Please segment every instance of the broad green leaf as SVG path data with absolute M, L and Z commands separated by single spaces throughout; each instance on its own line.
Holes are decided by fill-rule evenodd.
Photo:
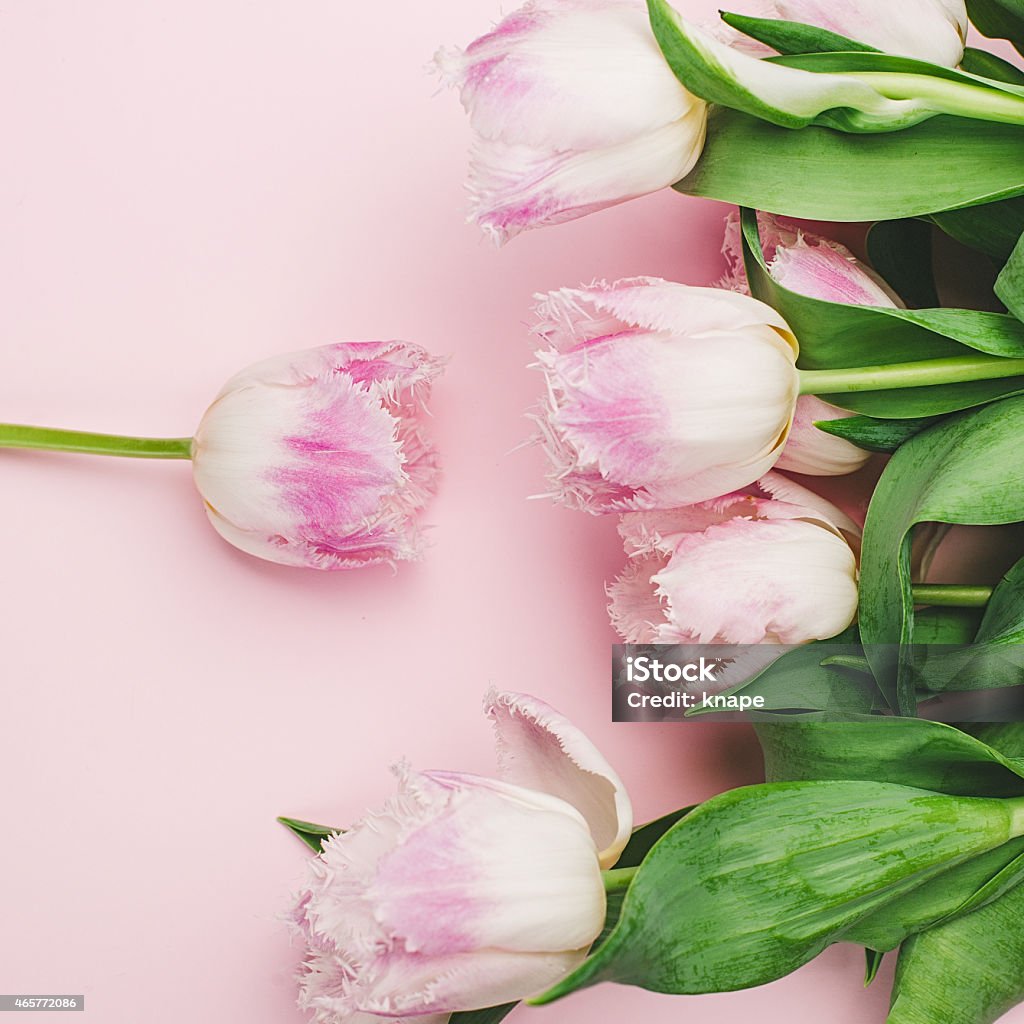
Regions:
M 759 18 L 724 11 L 719 13 L 723 21 L 738 31 L 784 54 L 797 54 L 832 51 L 874 51 L 874 48 L 816 26 L 771 18 Z
M 982 618 L 983 612 L 980 608 L 927 608 L 919 610 L 915 613 L 914 635 L 916 643 L 923 645 L 963 645 L 973 642 Z
M 988 723 L 974 724 L 965 727 L 973 736 L 997 750 L 1006 757 L 1012 761 L 1016 759 L 1024 759 L 1024 722 L 1008 722 L 1006 723 Z M 1020 770 L 1024 775 L 1024 769 Z
M 972 643 L 961 650 L 929 650 L 915 667 L 915 680 L 918 686 L 934 691 L 988 689 L 1024 684 L 1024 558 L 1013 566 L 994 589 Z M 915 622 L 915 642 L 921 642 Z
M 874 716 L 855 721 L 830 723 L 757 723 L 755 728 L 764 753 L 766 779 L 770 782 L 821 780 L 875 780 L 959 796 L 1007 797 L 1024 795 L 1024 773 L 1017 764 L 981 740 L 947 724 L 912 718 Z
M 900 951 L 887 1024 L 991 1024 L 1024 998 L 1024 886 L 1019 885 L 982 908 L 916 935 L 906 941 Z
M 1024 85 L 1024 71 L 1007 61 L 987 51 L 971 47 L 966 47 L 963 58 L 960 65 L 962 69 L 972 74 L 1017 85 Z
M 891 221 L 879 221 L 870 228 L 866 239 L 869 260 L 874 268 L 911 308 L 936 307 L 940 305 L 932 272 L 931 225 L 919 219 L 908 218 Z
M 1022 233 L 995 283 L 995 294 L 1013 315 L 1020 320 L 1024 320 L 1024 233 Z
M 618 924 L 609 939 L 569 977 L 536 1001 L 547 1002 L 599 981 L 618 981 L 664 992 L 691 993 L 734 990 L 769 982 L 801 966 L 876 910 L 950 868 L 1002 845 L 1024 828 L 1019 802 L 945 796 L 881 782 L 793 782 L 740 788 L 711 799 L 678 823 L 654 846 L 630 885 Z
M 1019 196 L 994 202 L 933 214 L 929 219 L 947 234 L 971 248 L 990 256 L 1000 264 L 1006 263 L 1024 228 L 1024 197 Z
M 1024 355 L 1024 323 L 1006 315 L 963 309 L 912 310 L 843 304 L 815 298 L 792 291 L 773 279 L 763 256 L 755 211 L 744 209 L 741 215 L 744 266 L 752 295 L 779 311 L 797 336 L 800 346 L 798 366 L 811 370 L 880 365 L 962 355 L 970 349 L 997 356 L 1019 358 Z M 820 396 L 835 405 L 880 418 L 914 419 L 951 412 L 992 401 L 1024 389 L 1024 376 L 1010 378 L 837 395 Z
M 886 419 L 863 416 L 854 416 L 841 419 L 815 422 L 815 426 L 823 431 L 845 439 L 865 450 L 876 452 L 891 453 L 908 439 L 935 422 L 938 417 L 927 417 L 915 419 Z
M 1024 871 L 1024 839 L 1018 838 L 959 864 L 930 878 L 918 887 L 883 904 L 871 914 L 854 924 L 843 939 L 884 951 L 894 950 L 909 936 L 973 910 L 996 898 L 1019 879 Z
M 1010 41 L 1019 52 L 1024 53 L 1024 2 L 1020 0 L 967 0 L 968 16 L 980 33 L 990 38 L 1004 38 Z
M 875 489 L 865 524 L 861 564 L 859 629 L 878 682 L 893 708 L 906 716 L 916 714 L 916 698 L 908 656 L 894 657 L 895 646 L 914 642 L 914 620 L 910 573 L 910 533 L 915 524 L 932 522 L 989 525 L 1024 519 L 1024 462 L 1020 458 L 1020 439 L 1024 434 L 1024 399 L 1009 399 L 950 417 L 911 438 L 892 456 Z
M 333 827 L 321 825 L 288 817 L 278 816 L 277 821 L 282 824 L 314 851 L 318 853 L 322 851 L 323 842 L 332 835 L 338 834 L 345 830 Z
M 710 115 L 706 145 L 701 158 L 689 175 L 673 186 L 680 192 L 800 218 L 836 221 L 873 221 L 917 216 L 993 202 L 1024 193 L 1024 128 L 941 116 L 898 134 L 864 136 L 852 140 L 830 129 L 813 127 L 794 132 L 726 108 L 713 108 Z M 970 165 L 971 174 L 950 173 L 950 169 Z

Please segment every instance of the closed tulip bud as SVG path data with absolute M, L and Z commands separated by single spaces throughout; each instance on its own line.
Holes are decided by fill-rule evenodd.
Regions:
M 297 902 L 293 919 L 309 947 L 301 983 L 300 1006 L 314 1011 L 316 1024 L 360 1024 L 375 1019 L 443 1022 L 449 1012 L 482 1008 L 535 995 L 577 967 L 604 924 L 606 898 L 600 870 L 616 861 L 631 830 L 632 810 L 618 777 L 588 739 L 548 705 L 528 696 L 506 693 L 489 697 L 486 710 L 496 725 L 501 781 L 457 773 L 398 770 L 399 792 L 382 810 L 347 832 L 331 837 L 310 866 L 307 883 Z
M 435 61 L 443 80 L 459 88 L 474 134 L 470 172 L 471 218 L 499 244 L 527 228 L 558 223 L 666 187 L 685 176 L 700 155 L 704 143 L 707 105 L 681 86 L 665 62 L 651 32 L 644 0 L 536 0 L 505 18 L 494 29 L 462 50 L 440 50 Z
M 246 552 L 277 563 L 323 569 L 338 569 L 416 558 L 421 546 L 414 519 L 434 489 L 437 470 L 435 451 L 421 435 L 420 419 L 431 379 L 440 371 L 441 362 L 416 345 L 395 341 L 336 344 L 276 357 L 247 368 L 228 381 L 202 419 L 192 445 L 194 477 L 212 524 L 227 541 Z
M 873 270 L 861 262 L 844 246 L 772 215 L 760 214 L 758 218 L 762 247 L 772 278 L 792 291 L 829 302 L 894 308 L 903 305 L 900 299 Z M 846 418 L 855 414 L 832 405 L 812 395 L 803 395 L 798 400 L 792 428 L 776 468 L 809 475 L 842 475 L 861 469 L 871 454 L 843 439 L 819 430 L 814 424 L 818 421 Z M 734 213 L 727 216 L 723 251 L 729 267 L 723 285 L 749 295 L 743 264 L 739 216 Z
M 853 547 L 859 544 L 860 530 L 852 520 L 828 502 L 776 473 L 769 473 L 751 488 L 687 508 L 623 515 L 619 526 L 630 560 L 624 573 L 608 588 L 612 624 L 628 643 L 660 643 L 795 644 L 834 637 L 851 623 L 857 610 L 857 559 Z
M 537 354 L 547 382 L 548 401 L 537 419 L 552 466 L 553 497 L 570 506 L 597 513 L 633 509 L 667 508 L 703 501 L 745 486 L 764 474 L 778 459 L 791 426 L 799 387 L 796 340 L 779 313 L 755 299 L 724 290 L 690 287 L 650 277 L 555 292 L 541 299 L 536 333 L 550 346 Z
M 736 13 L 813 25 L 887 52 L 950 67 L 958 66 L 963 56 L 968 20 L 964 0 L 909 0 L 896 4 L 883 0 L 761 0 L 744 2 L 740 1 L 727 8 Z M 752 51 L 761 44 L 724 26 L 720 38 Z

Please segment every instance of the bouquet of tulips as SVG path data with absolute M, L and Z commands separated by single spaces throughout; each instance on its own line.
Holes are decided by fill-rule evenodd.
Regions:
M 585 737 L 551 707 L 525 694 L 491 694 L 485 710 L 496 726 L 500 780 L 400 768 L 398 796 L 349 832 L 282 818 L 316 852 L 292 917 L 308 949 L 299 999 L 321 1024 L 382 1021 L 498 1022 L 522 1000 L 543 1004 L 604 980 L 684 995 L 760 986 L 795 970 L 836 941 L 863 946 L 869 983 L 887 952 L 899 951 L 888 1024 L 986 1024 L 1024 998 L 1024 721 L 946 724 L 927 716 L 950 696 L 1020 688 L 1024 624 L 1024 561 L 1006 551 L 1004 579 L 928 583 L 931 554 L 952 525 L 1024 522 L 1024 74 L 1013 61 L 965 44 L 968 25 L 1024 49 L 1022 0 L 917 0 L 903 5 L 780 0 L 709 26 L 690 24 L 662 0 L 535 0 L 463 50 L 441 50 L 435 65 L 458 90 L 472 122 L 471 217 L 496 243 L 666 187 L 736 205 L 723 230 L 728 273 L 716 289 L 641 277 L 564 289 L 539 297 L 535 332 L 546 395 L 534 419 L 551 465 L 550 496 L 574 509 L 617 517 L 627 565 L 608 588 L 612 624 L 627 643 L 647 645 L 779 645 L 768 666 L 722 681 L 729 693 L 757 694 L 767 779 L 635 828 L 622 782 Z M 815 480 L 854 473 L 864 496 L 845 511 L 819 493 Z M 859 257 L 830 237 L 829 221 L 870 224 Z M 948 280 L 968 260 L 974 286 Z
M 611 623 L 628 645 L 726 645 L 760 652 L 716 681 L 729 696 L 757 696 L 767 782 L 722 794 L 637 828 L 622 781 L 585 735 L 539 698 L 492 692 L 484 707 L 496 730 L 500 779 L 399 766 L 395 798 L 350 830 L 281 818 L 315 853 L 290 918 L 306 947 L 299 1000 L 319 1024 L 495 1024 L 524 1000 L 543 1004 L 605 980 L 678 995 L 736 990 L 782 978 L 837 941 L 864 947 L 869 982 L 887 953 L 899 951 L 888 1024 L 988 1024 L 1024 996 L 1024 714 L 979 712 L 970 695 L 1019 692 L 1024 679 L 1024 552 L 1005 551 L 1003 579 L 929 583 L 930 558 L 950 526 L 1024 523 L 1024 71 L 1024 0 L 773 0 L 698 26 L 661 0 L 533 0 L 464 49 L 441 49 L 434 66 L 458 90 L 471 122 L 470 217 L 497 243 L 665 188 L 733 205 L 723 224 L 727 276 L 712 289 L 641 276 L 564 288 L 539 297 L 534 332 L 545 394 L 534 417 L 557 502 L 616 520 L 625 547 L 623 572 L 607 585 Z M 443 361 L 406 341 L 357 341 L 301 351 L 243 369 L 221 389 L 191 437 L 152 439 L 0 424 L 0 446 L 188 460 L 210 522 L 238 550 L 292 567 L 347 569 L 420 557 L 419 517 L 436 485 L 437 454 L 422 430 L 424 403 Z M 845 510 L 823 478 L 854 474 L 863 493 Z M 869 225 L 857 254 L 832 237 L 837 223 Z M 998 44 L 1004 55 L 965 45 L 969 24 Z M 951 700 L 961 719 L 931 720 Z

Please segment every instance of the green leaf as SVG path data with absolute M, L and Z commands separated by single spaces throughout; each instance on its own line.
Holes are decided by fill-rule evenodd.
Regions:
M 323 842 L 331 836 L 343 832 L 344 830 L 330 826 L 321 825 L 287 817 L 279 816 L 276 820 L 287 828 L 311 849 L 318 853 L 322 851 Z
M 910 307 L 919 308 L 940 306 L 932 271 L 931 225 L 918 219 L 907 218 L 893 221 L 879 221 L 870 228 L 867 237 L 868 257 L 873 267 Z
M 913 310 L 851 305 L 815 298 L 792 291 L 773 279 L 763 256 L 755 212 L 746 208 L 741 215 L 744 266 L 752 295 L 779 311 L 796 334 L 800 347 L 798 366 L 808 370 L 869 366 L 963 355 L 966 349 L 1007 357 L 1024 357 L 1024 323 L 1002 314 L 962 309 Z M 1024 376 L 1003 379 L 880 391 L 820 396 L 835 405 L 878 418 L 913 419 L 950 412 L 989 402 L 1024 389 Z
M 1007 61 L 987 51 L 971 47 L 966 47 L 963 58 L 960 65 L 962 69 L 972 74 L 995 80 L 1002 81 L 1012 84 L 1024 86 L 1024 71 Z
M 910 532 L 915 524 L 929 522 L 988 525 L 1013 522 L 1024 518 L 1024 465 L 1020 458 L 1020 438 L 1024 432 L 1024 400 L 1008 399 L 948 418 L 911 438 L 894 454 L 880 477 L 870 504 L 864 530 L 861 564 L 859 629 L 876 677 L 891 706 L 902 714 L 916 715 L 916 697 L 908 651 L 897 652 L 896 646 L 914 642 L 914 620 L 910 573 Z
M 984 253 L 1002 264 L 1006 262 L 1024 229 L 1024 197 L 1019 197 L 933 214 L 929 219 L 947 234 L 968 247 Z
M 820 780 L 882 781 L 958 796 L 1010 797 L 1024 795 L 1024 773 L 1016 763 L 985 742 L 949 725 L 920 719 L 873 716 L 861 720 L 835 723 L 758 723 L 755 728 L 764 753 L 766 779 L 770 782 Z
M 723 21 L 738 31 L 784 54 L 799 54 L 830 51 L 876 51 L 872 47 L 816 26 L 776 19 L 752 17 L 736 13 L 721 11 L 720 15 Z
M 1024 233 L 1022 233 L 995 283 L 994 289 L 997 297 L 1017 319 L 1024 320 Z
M 991 1024 L 1024 998 L 1024 891 L 1024 887 L 1017 886 L 982 908 L 912 937 L 901 947 L 887 1024 Z
M 715 797 L 687 816 L 657 843 L 639 869 L 627 893 L 618 925 L 603 946 L 571 975 L 536 1001 L 545 1003 L 585 986 L 611 980 L 676 994 L 728 991 L 769 982 L 789 973 L 850 932 L 856 922 L 947 869 L 1004 844 L 1024 825 L 1016 802 L 947 796 L 876 782 L 806 782 L 744 787 Z
M 971 643 L 976 635 L 983 613 L 982 609 L 953 607 L 947 608 L 936 607 L 918 610 L 915 614 L 914 634 L 916 643 L 923 645 L 962 645 Z
M 865 989 L 870 986 L 874 980 L 883 961 L 885 953 L 880 951 L 865 948 L 866 960 L 864 982 Z
M 499 1024 L 519 1003 L 513 1002 L 497 1006 L 476 1010 L 455 1012 L 448 1018 L 448 1024 Z
M 827 128 L 812 127 L 794 132 L 726 108 L 713 108 L 710 115 L 707 141 L 701 158 L 689 175 L 673 186 L 680 192 L 800 218 L 835 221 L 873 221 L 918 216 L 991 202 L 1024 193 L 1024 128 L 940 116 L 896 135 L 873 135 L 850 139 Z M 950 173 L 950 168 L 970 166 L 971 174 Z
M 1024 684 L 1024 558 L 1009 570 L 995 588 L 986 606 L 976 635 L 968 647 L 958 650 L 937 649 L 924 651 L 922 659 L 915 665 L 915 681 L 917 686 L 936 692 L 990 689 Z M 915 622 L 915 643 L 922 644 Z
M 836 420 L 816 421 L 815 426 L 825 432 L 845 439 L 863 449 L 874 452 L 891 453 L 908 439 L 935 422 L 938 417 L 926 417 L 914 419 L 885 419 L 862 416 L 855 416 Z
M 861 653 L 854 631 L 848 631 L 833 640 L 815 642 L 799 646 L 784 654 L 752 678 L 725 691 L 724 695 L 739 695 L 762 698 L 761 710 L 765 712 L 823 712 L 831 716 L 846 716 L 870 712 L 875 705 L 879 692 L 872 676 L 845 672 L 822 663 L 824 658 L 845 653 L 857 655 Z M 686 714 L 687 719 L 716 714 L 714 709 L 704 709 L 698 706 Z M 761 715 L 752 713 L 750 717 L 760 721 Z
M 967 10 L 970 19 L 979 32 L 990 38 L 1004 38 L 1010 41 L 1019 52 L 1024 53 L 1024 3 L 1020 0 L 967 0 Z

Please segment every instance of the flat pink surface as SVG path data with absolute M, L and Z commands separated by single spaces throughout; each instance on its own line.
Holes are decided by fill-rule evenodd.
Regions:
M 440 95 L 424 68 L 438 43 L 468 43 L 499 11 L 476 0 L 358 5 L 350 0 L 175 2 L 13 0 L 0 9 L 0 414 L 5 420 L 157 435 L 189 434 L 223 380 L 241 366 L 275 352 L 345 339 L 405 337 L 453 357 L 432 404 L 446 475 L 431 512 L 433 547 L 423 564 L 334 575 L 275 567 L 234 552 L 209 527 L 185 465 L 22 453 L 0 454 L 3 843 L 0 849 L 0 990 L 86 993 L 88 1021 L 299 1023 L 293 976 L 299 955 L 279 920 L 308 854 L 273 818 L 282 813 L 344 825 L 391 790 L 387 764 L 405 756 L 418 766 L 489 770 L 493 758 L 479 703 L 487 686 L 530 690 L 558 706 L 585 728 L 626 778 L 641 820 L 759 777 L 759 752 L 746 728 L 610 724 L 605 584 L 623 561 L 613 524 L 525 499 L 544 489 L 542 454 L 515 450 L 530 430 L 523 414 L 540 395 L 525 329 L 534 292 L 599 277 L 653 274 L 701 285 L 718 277 L 721 207 L 665 193 L 492 250 L 463 219 L 467 125 L 455 95 Z M 608 985 L 544 1010 L 518 1010 L 515 1019 L 566 1024 L 642 1019 L 652 1024 L 819 1019 L 841 1024 L 883 1020 L 889 974 L 863 993 L 860 950 L 844 946 L 765 990 L 681 1000 Z M 689 13 L 714 11 L 714 0 L 680 5 Z

